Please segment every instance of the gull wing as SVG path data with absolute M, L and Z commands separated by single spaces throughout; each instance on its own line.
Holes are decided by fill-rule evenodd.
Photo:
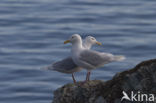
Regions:
M 109 53 L 102 53 L 95 51 L 87 50 L 85 50 L 81 52 L 80 55 L 79 59 L 95 67 L 101 66 L 110 62 L 113 60 L 113 55 Z

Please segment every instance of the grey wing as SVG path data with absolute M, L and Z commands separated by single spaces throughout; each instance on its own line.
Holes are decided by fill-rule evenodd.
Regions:
M 73 61 L 71 57 L 68 57 L 60 61 L 56 62 L 52 64 L 53 69 L 56 70 L 69 71 L 73 69 L 78 67 Z
M 108 53 L 101 53 L 96 51 L 86 50 L 84 51 L 80 54 L 80 58 L 79 59 L 91 65 L 96 67 L 101 66 L 108 63 L 112 60 L 113 55 Z

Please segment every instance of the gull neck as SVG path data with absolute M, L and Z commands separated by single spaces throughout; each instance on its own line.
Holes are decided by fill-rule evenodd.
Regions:
M 82 40 L 81 39 L 72 44 L 72 51 L 77 51 L 82 49 L 83 48 L 82 44 Z
M 86 41 L 85 40 L 84 45 L 83 43 L 84 48 L 89 49 L 91 48 L 92 44 Z

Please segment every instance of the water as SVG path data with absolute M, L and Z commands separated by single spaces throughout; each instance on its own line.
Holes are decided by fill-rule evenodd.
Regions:
M 156 18 L 156 1 L 154 0 L 85 0 L 78 0 L 74 1 L 70 0 L 61 0 L 63 1 L 55 0 L 1 0 L 0 3 L 0 99 L 1 103 L 51 103 L 53 96 L 53 91 L 59 87 L 67 83 L 72 82 L 71 76 L 52 71 L 52 72 L 38 69 L 50 64 L 55 61 L 60 60 L 70 54 L 70 44 L 64 46 L 63 41 L 67 39 L 72 34 L 77 33 L 84 37 L 88 35 L 92 35 L 99 41 L 103 43 L 103 46 L 94 46 L 93 49 L 106 52 L 125 55 L 127 57 L 126 61 L 109 64 L 102 68 L 95 70 L 92 74 L 92 79 L 109 80 L 116 73 L 132 68 L 138 63 L 144 60 L 155 58 L 155 54 L 156 50 L 155 46 L 156 42 Z M 84 80 L 86 71 L 84 70 L 76 75 L 77 80 Z

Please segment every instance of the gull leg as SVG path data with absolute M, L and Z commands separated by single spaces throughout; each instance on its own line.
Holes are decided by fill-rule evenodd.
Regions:
M 90 80 L 89 76 L 90 78 L 90 71 L 87 71 L 86 79 L 83 83 L 82 81 L 82 85 L 86 83 L 86 82 Z
M 88 72 L 87 70 L 86 79 L 86 80 L 81 83 L 81 85 L 85 84 L 88 80 Z
M 91 72 L 89 70 L 88 75 L 88 81 L 90 81 L 90 76 Z
M 85 83 L 87 80 L 88 82 L 88 76 L 89 72 L 87 72 L 86 79 Z
M 76 83 L 76 81 L 74 77 L 74 73 L 72 73 L 72 78 L 75 85 Z
M 88 73 L 87 81 L 90 81 L 90 76 L 91 72 L 89 70 L 88 72 L 87 75 Z
M 90 81 L 90 76 L 91 72 L 89 71 L 88 70 L 86 77 L 86 81 Z

